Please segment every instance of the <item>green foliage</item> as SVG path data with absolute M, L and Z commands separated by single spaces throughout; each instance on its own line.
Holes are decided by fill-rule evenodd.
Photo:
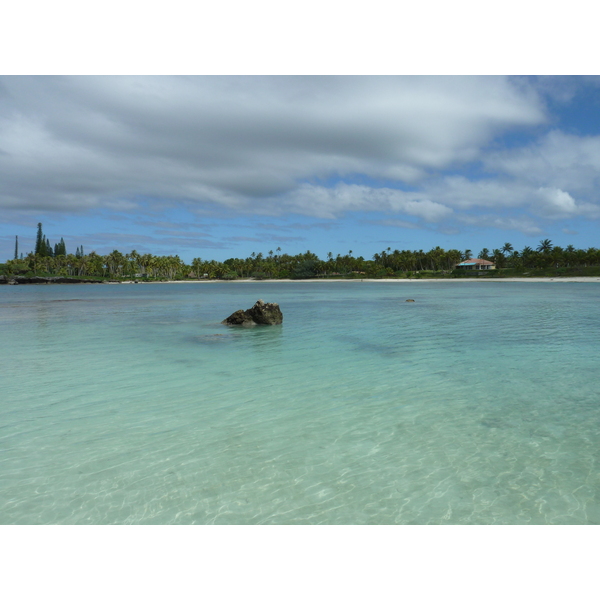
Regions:
M 261 280 L 267 279 L 269 278 L 269 274 L 264 272 L 265 271 L 255 271 L 251 274 L 254 279 Z
M 141 255 L 135 250 L 126 255 L 116 249 L 106 256 L 97 255 L 94 251 L 85 256 L 83 246 L 77 247 L 75 254 L 68 254 L 63 237 L 53 248 L 38 223 L 35 251 L 18 261 L 18 236 L 15 241 L 15 257 L 3 266 L 4 273 L 23 273 L 55 275 L 62 274 L 69 277 L 106 278 L 113 280 L 171 280 L 217 278 L 228 280 L 252 277 L 256 279 L 284 278 L 311 279 L 316 277 L 337 278 L 486 278 L 583 275 L 596 275 L 600 270 L 600 252 L 597 248 L 577 249 L 570 245 L 565 248 L 554 246 L 550 240 L 541 240 L 536 250 L 528 246 L 517 252 L 509 242 L 490 252 L 486 247 L 481 250 L 478 257 L 494 261 L 496 269 L 485 271 L 455 269 L 456 265 L 467 255 L 472 255 L 472 251 L 446 250 L 438 246 L 426 252 L 422 250 L 400 250 L 389 247 L 374 255 L 370 261 L 350 251 L 345 255 L 328 253 L 324 261 L 309 250 L 295 255 L 284 254 L 281 250 L 253 253 L 247 258 L 229 258 L 223 262 L 194 258 L 189 266 L 177 256 L 156 256 L 149 254 Z
M 39 255 L 42 253 L 42 244 L 43 238 L 42 223 L 38 223 L 37 229 L 36 242 L 35 247 L 34 254 Z
M 54 256 L 66 256 L 66 246 L 63 238 L 61 236 L 61 239 L 59 243 L 55 244 L 54 251 Z
M 317 277 L 318 267 L 318 260 L 312 259 L 304 260 L 297 265 L 292 272 L 291 278 L 295 279 L 309 279 Z

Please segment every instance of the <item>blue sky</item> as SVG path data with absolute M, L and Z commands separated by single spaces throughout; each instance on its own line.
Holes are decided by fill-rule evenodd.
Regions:
M 416 250 L 438 246 L 475 251 L 497 248 L 509 241 L 518 250 L 549 237 L 556 246 L 600 247 L 600 78 L 587 76 L 290 76 L 87 76 L 1 76 L 0 81 L 0 262 L 13 257 L 16 234 L 23 253 L 33 249 L 38 221 L 53 244 L 63 237 L 70 252 L 82 244 L 86 252 L 108 253 L 114 249 L 217 260 L 277 249 L 290 254 L 311 250 L 321 256 L 352 251 L 367 258 L 387 247 Z

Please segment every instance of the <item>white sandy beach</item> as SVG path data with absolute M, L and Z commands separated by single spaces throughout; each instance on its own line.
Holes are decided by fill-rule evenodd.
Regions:
M 133 281 L 115 282 L 110 283 L 117 283 L 129 284 L 133 283 L 154 284 L 175 283 L 180 284 L 199 283 L 203 284 L 220 283 L 252 283 L 257 282 L 264 283 L 297 282 L 315 283 L 330 282 L 392 282 L 396 283 L 433 282 L 460 282 L 467 283 L 492 282 L 496 283 L 507 282 L 563 283 L 600 283 L 600 277 L 559 277 L 555 278 L 533 277 L 524 277 L 522 278 L 448 278 L 443 279 L 429 278 L 394 279 L 396 278 L 374 279 L 365 278 L 363 279 L 304 279 L 267 279 L 263 280 L 247 279 L 238 279 L 229 281 L 216 279 L 211 279 L 167 281 L 141 281 L 137 282 Z

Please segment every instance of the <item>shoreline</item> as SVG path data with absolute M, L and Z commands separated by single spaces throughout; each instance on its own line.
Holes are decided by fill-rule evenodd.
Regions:
M 250 279 L 223 280 L 215 279 L 201 279 L 157 281 L 140 281 L 136 280 L 116 281 L 85 281 L 75 280 L 24 282 L 1 282 L 9 286 L 16 285 L 89 285 L 93 284 L 112 285 L 131 285 L 140 284 L 145 285 L 168 284 L 212 284 L 259 283 L 263 284 L 286 283 L 312 283 L 316 284 L 334 282 L 377 283 L 395 283 L 399 284 L 432 282 L 437 283 L 452 282 L 471 283 L 490 282 L 499 283 L 504 282 L 515 283 L 519 282 L 548 283 L 600 283 L 600 277 L 595 276 L 585 277 L 535 277 L 479 278 L 416 278 L 404 279 L 391 278 L 373 279 L 367 278 L 359 279 L 351 278 L 345 279 L 339 278 L 333 279 L 323 278 L 301 279 L 266 279 L 262 280 Z
M 466 283 L 481 282 L 507 282 L 564 283 L 600 283 L 600 277 L 593 277 L 560 277 L 550 278 L 546 277 L 508 278 L 482 278 L 478 279 L 456 278 L 422 278 L 399 279 L 394 278 L 372 279 L 367 278 L 359 279 L 329 279 L 325 278 L 301 279 L 267 279 L 263 280 L 247 279 L 240 279 L 228 281 L 224 280 L 190 280 L 154 281 L 136 282 L 144 284 L 169 284 L 173 283 L 180 284 L 198 283 L 203 284 L 226 283 L 278 283 L 282 282 L 301 283 L 355 282 L 359 283 L 364 282 L 400 283 L 451 282 L 462 282 Z M 113 284 L 135 284 L 135 281 L 125 281 L 123 282 L 106 282 Z

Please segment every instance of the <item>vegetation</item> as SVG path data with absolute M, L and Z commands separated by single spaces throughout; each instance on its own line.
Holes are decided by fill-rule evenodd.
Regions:
M 75 254 L 68 253 L 63 238 L 53 248 L 43 232 L 39 223 L 34 251 L 18 258 L 18 238 L 15 243 L 15 257 L 0 266 L 0 275 L 53 276 L 108 280 L 157 280 L 214 279 L 234 280 L 238 278 L 272 279 L 349 278 L 416 278 L 515 277 L 585 275 L 600 275 L 600 250 L 596 248 L 576 249 L 571 245 L 564 248 L 552 244 L 550 239 L 541 240 L 536 250 L 528 246 L 517 252 L 509 242 L 500 249 L 482 249 L 478 257 L 495 262 L 496 269 L 488 271 L 464 271 L 455 268 L 458 263 L 472 256 L 472 251 L 445 250 L 438 246 L 428 251 L 393 250 L 389 247 L 369 259 L 354 256 L 351 250 L 344 255 L 329 253 L 324 261 L 310 251 L 295 255 L 281 254 L 281 247 L 267 254 L 253 253 L 248 258 L 229 258 L 223 262 L 194 258 L 189 266 L 177 256 L 156 256 L 149 254 L 140 254 L 135 250 L 125 255 L 116 249 L 104 256 L 93 252 L 85 254 L 82 246 L 77 248 Z

